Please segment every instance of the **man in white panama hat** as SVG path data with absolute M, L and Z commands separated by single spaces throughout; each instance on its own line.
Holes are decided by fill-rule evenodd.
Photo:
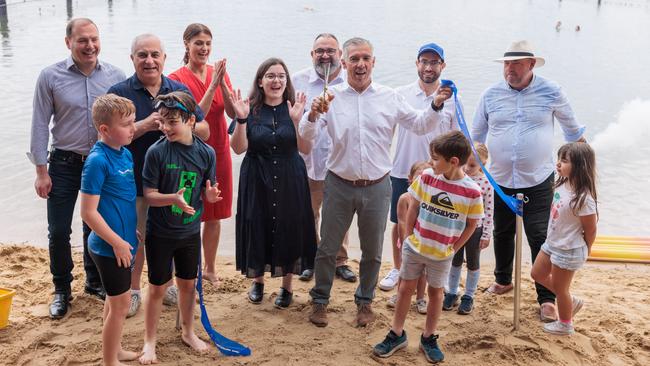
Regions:
M 554 118 L 558 121 L 566 141 L 584 141 L 584 126 L 578 123 L 566 96 L 557 83 L 534 74 L 533 70 L 546 64 L 544 58 L 535 55 L 532 46 L 527 40 L 513 42 L 501 58 L 494 61 L 503 63 L 504 80 L 488 88 L 481 97 L 475 114 L 471 133 L 473 140 L 487 144 L 491 157 L 489 169 L 495 180 L 507 195 L 524 193 L 524 227 L 530 248 L 533 263 L 546 238 L 554 181 L 553 140 Z M 515 216 L 500 198 L 494 198 L 494 219 L 495 283 L 487 289 L 491 293 L 502 294 L 512 289 L 512 265 L 514 253 Z M 537 300 L 540 305 L 540 320 L 545 321 L 556 321 L 555 294 L 536 282 Z

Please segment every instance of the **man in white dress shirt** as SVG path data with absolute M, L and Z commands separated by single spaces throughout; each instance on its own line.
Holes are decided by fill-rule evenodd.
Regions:
M 451 96 L 450 88 L 439 88 L 430 106 L 420 111 L 414 110 L 403 97 L 390 88 L 372 82 L 371 76 L 375 61 L 372 44 L 363 38 L 352 38 L 343 44 L 343 65 L 347 72 L 347 81 L 331 88 L 331 96 L 315 98 L 310 111 L 304 115 L 299 127 L 299 132 L 304 138 L 313 140 L 323 124 L 332 141 L 332 150 L 327 162 L 321 233 L 321 242 L 318 248 L 315 263 L 315 285 L 310 292 L 314 305 L 309 319 L 314 325 L 322 327 L 328 325 L 327 310 L 335 269 L 336 254 L 355 214 L 358 220 L 361 255 L 359 278 L 360 282 L 355 293 L 357 308 L 356 324 L 363 327 L 375 319 L 371 306 L 381 264 L 382 247 L 391 190 L 388 175 L 392 167 L 389 151 L 395 128 L 398 124 L 418 134 L 425 134 L 434 130 L 448 118 L 442 111 L 445 100 Z
M 291 77 L 295 90 L 304 92 L 309 101 L 323 93 L 325 84 L 325 78 L 329 68 L 328 86 L 333 86 L 345 82 L 346 74 L 341 72 L 341 63 L 340 59 L 342 54 L 338 40 L 332 33 L 321 33 L 316 37 L 310 54 L 314 65 L 296 73 Z M 318 232 L 320 217 L 320 211 L 323 200 L 323 192 L 325 176 L 327 172 L 326 161 L 329 155 L 332 143 L 323 125 L 316 138 L 312 150 L 309 154 L 301 154 L 305 162 L 309 179 L 309 185 L 318 243 L 320 243 Z M 348 236 L 346 232 L 343 243 L 336 257 L 336 275 L 349 282 L 356 282 L 356 276 L 347 264 Z M 311 280 L 313 276 L 313 268 L 304 270 L 299 279 L 305 281 Z
M 390 213 L 390 219 L 394 224 L 391 232 L 394 268 L 379 283 L 379 289 L 386 291 L 390 291 L 397 285 L 401 263 L 401 252 L 397 247 L 398 236 L 397 225 L 397 204 L 400 196 L 407 191 L 409 185 L 408 178 L 411 166 L 417 162 L 430 160 L 429 151 L 429 144 L 435 137 L 450 131 L 459 129 L 455 113 L 455 100 L 451 99 L 444 104 L 443 112 L 449 116 L 449 123 L 441 124 L 438 129 L 425 135 L 419 136 L 402 127 L 398 128 L 396 146 L 392 169 L 390 175 L 392 190 Z M 428 43 L 419 48 L 415 64 L 418 76 L 417 80 L 409 84 L 395 89 L 397 93 L 401 94 L 413 108 L 422 109 L 430 105 L 440 84 L 440 76 L 446 66 L 443 48 L 434 43 Z

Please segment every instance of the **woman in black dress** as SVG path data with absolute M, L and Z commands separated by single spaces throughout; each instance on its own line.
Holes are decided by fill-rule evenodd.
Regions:
M 272 277 L 283 276 L 282 286 L 275 301 L 275 307 L 287 308 L 292 300 L 292 274 L 300 274 L 304 268 L 313 268 L 316 246 L 315 230 L 306 169 L 303 161 L 298 152 L 308 152 L 311 144 L 297 135 L 298 124 L 303 114 L 306 97 L 302 92 L 294 96 L 294 91 L 286 65 L 280 59 L 270 58 L 259 66 L 249 98 L 242 101 L 240 90 L 235 91 L 231 96 L 237 117 L 237 122 L 231 141 L 231 147 L 236 154 L 246 152 L 240 171 L 236 219 L 236 263 L 239 270 L 253 281 L 247 298 L 256 305 L 262 301 L 264 286 L 264 272 L 270 272 Z

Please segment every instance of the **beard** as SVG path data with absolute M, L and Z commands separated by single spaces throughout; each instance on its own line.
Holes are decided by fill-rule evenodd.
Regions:
M 317 62 L 314 64 L 314 68 L 316 72 L 321 78 L 325 78 L 327 69 L 327 64 L 331 64 L 330 67 L 330 75 L 335 72 L 339 69 L 341 65 L 340 61 L 336 61 L 332 60 L 331 62 Z
M 425 76 L 423 72 L 419 72 L 418 70 L 418 75 L 420 80 L 425 83 L 427 84 L 434 83 L 439 79 L 440 75 L 439 73 L 433 73 L 429 76 Z

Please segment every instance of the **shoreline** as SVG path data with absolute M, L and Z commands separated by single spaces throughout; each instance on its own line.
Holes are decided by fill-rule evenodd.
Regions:
M 443 312 L 439 325 L 440 343 L 448 364 L 517 365 L 556 364 L 615 365 L 650 365 L 650 314 L 647 310 L 650 294 L 646 281 L 650 266 L 637 264 L 589 263 L 576 275 L 575 292 L 585 300 L 585 307 L 576 319 L 576 335 L 561 338 L 544 333 L 538 320 L 533 286 L 528 273 L 530 266 L 525 264 L 522 274 L 521 330 L 512 331 L 512 292 L 500 297 L 482 292 L 491 283 L 492 275 L 488 265 L 482 272 L 476 297 L 476 309 L 471 315 L 462 316 L 452 312 Z M 382 340 L 390 326 L 393 312 L 385 306 L 393 292 L 377 291 L 373 306 L 378 320 L 363 329 L 354 327 L 355 308 L 353 296 L 356 285 L 335 279 L 328 316 L 331 322 L 327 328 L 317 328 L 307 321 L 310 309 L 308 291 L 313 284 L 295 280 L 294 303 L 286 310 L 275 309 L 273 302 L 280 285 L 280 278 L 268 278 L 264 300 L 261 305 L 250 304 L 245 298 L 250 282 L 235 270 L 233 258 L 218 256 L 218 266 L 222 280 L 220 288 L 204 283 L 205 301 L 211 321 L 217 331 L 252 348 L 251 357 L 224 357 L 213 346 L 206 355 L 195 354 L 182 344 L 175 328 L 175 308 L 164 307 L 159 328 L 158 357 L 162 365 L 194 364 L 212 361 L 222 365 L 346 365 L 350 364 L 423 365 L 427 364 L 417 347 L 425 317 L 412 309 L 407 318 L 406 329 L 410 339 L 409 347 L 387 359 L 371 358 L 372 346 Z M 15 245 L 0 244 L 0 286 L 17 289 L 7 329 L 0 330 L 0 365 L 98 365 L 101 361 L 101 302 L 83 293 L 83 268 L 79 250 L 72 253 L 75 260 L 72 311 L 61 321 L 50 321 L 47 310 L 52 290 L 47 251 L 27 244 Z M 137 315 L 126 320 L 123 339 L 125 349 L 138 351 L 142 345 L 144 314 L 141 308 Z M 198 308 L 195 312 L 197 334 L 206 341 L 207 335 L 200 327 Z M 386 274 L 391 266 L 384 262 L 380 275 Z M 358 272 L 358 261 L 351 260 L 351 266 Z

